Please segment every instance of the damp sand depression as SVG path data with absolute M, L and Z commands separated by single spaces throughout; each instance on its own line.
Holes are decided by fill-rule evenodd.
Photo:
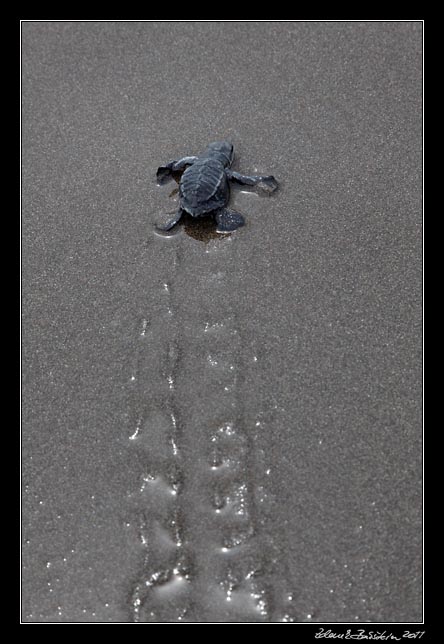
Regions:
M 22 27 L 22 85 L 23 503 L 23 620 L 27 622 L 320 622 L 417 621 L 421 620 L 421 24 L 417 23 L 117 23 L 27 22 Z M 216 139 L 228 139 L 235 145 L 235 171 L 275 175 L 281 187 L 270 197 L 248 188 L 234 188 L 230 204 L 246 218 L 246 226 L 227 236 L 186 223 L 172 236 L 156 235 L 153 222 L 177 209 L 176 183 L 156 187 L 155 169 L 167 160 L 198 153 Z

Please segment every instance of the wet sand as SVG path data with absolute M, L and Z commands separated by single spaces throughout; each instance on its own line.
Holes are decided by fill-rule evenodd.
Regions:
M 25 622 L 416 622 L 422 619 L 421 522 L 421 23 L 31 23 L 23 24 L 22 52 L 23 140 L 23 618 Z M 158 164 L 203 150 L 211 140 L 231 139 L 236 151 L 235 169 L 244 173 L 272 173 L 281 186 L 271 197 L 249 189 L 233 189 L 231 205 L 246 217 L 246 226 L 229 236 L 195 239 L 185 227 L 169 238 L 155 235 L 152 223 L 178 208 L 174 182 L 159 188 L 154 181 Z

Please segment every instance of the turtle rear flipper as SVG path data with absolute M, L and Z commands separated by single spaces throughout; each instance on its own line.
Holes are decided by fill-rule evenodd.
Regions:
M 216 212 L 215 216 L 217 224 L 216 232 L 222 233 L 231 232 L 244 225 L 245 223 L 244 217 L 239 213 L 233 210 L 227 208 L 223 208 Z
M 155 228 L 160 231 L 164 232 L 168 231 L 172 228 L 178 223 L 181 218 L 183 213 L 182 209 L 179 209 L 175 215 L 164 222 L 160 222 L 155 224 Z

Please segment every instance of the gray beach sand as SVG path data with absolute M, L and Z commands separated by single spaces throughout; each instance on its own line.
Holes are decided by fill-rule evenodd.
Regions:
M 421 23 L 200 22 L 116 23 L 26 22 L 22 32 L 23 290 L 23 621 L 28 622 L 417 622 L 422 620 L 421 467 Z M 236 146 L 235 170 L 275 175 L 281 188 L 270 197 L 252 189 L 233 189 L 231 205 L 245 215 L 247 225 L 231 235 L 199 240 L 184 226 L 169 238 L 156 235 L 152 224 L 177 209 L 176 183 L 156 187 L 155 172 L 160 163 L 202 150 L 215 139 L 228 139 Z

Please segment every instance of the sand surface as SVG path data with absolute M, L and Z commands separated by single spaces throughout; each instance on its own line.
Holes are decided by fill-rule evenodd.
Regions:
M 351 622 L 422 620 L 421 539 L 421 23 L 170 22 L 148 23 L 24 23 L 22 33 L 23 233 L 23 620 L 29 622 Z M 275 175 L 281 186 L 271 197 L 247 188 L 233 190 L 231 204 L 245 216 L 247 225 L 226 238 L 195 239 L 185 227 L 169 238 L 155 235 L 152 223 L 177 209 L 176 183 L 156 187 L 155 170 L 165 161 L 201 152 L 211 140 L 230 139 L 236 147 L 235 170 Z

